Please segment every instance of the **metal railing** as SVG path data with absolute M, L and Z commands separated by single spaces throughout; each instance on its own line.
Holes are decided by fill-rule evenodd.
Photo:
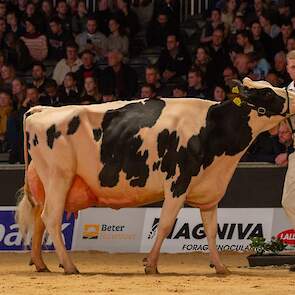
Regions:
M 211 8 L 216 1 L 212 0 L 180 0 L 180 22 L 181 22 L 185 21 L 188 17 L 196 15 L 202 15 Z

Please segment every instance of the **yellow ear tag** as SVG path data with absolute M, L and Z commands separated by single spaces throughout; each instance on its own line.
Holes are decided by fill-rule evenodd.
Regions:
M 240 107 L 242 104 L 242 102 L 240 98 L 239 97 L 235 97 L 233 100 L 233 103 Z
M 239 88 L 236 86 L 232 88 L 232 93 L 237 94 L 239 94 Z

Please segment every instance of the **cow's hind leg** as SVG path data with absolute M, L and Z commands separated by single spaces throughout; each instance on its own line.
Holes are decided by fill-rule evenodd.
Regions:
M 211 263 L 215 268 L 217 274 L 229 274 L 230 272 L 224 265 L 221 261 L 216 245 L 217 225 L 217 206 L 215 206 L 215 207 L 209 210 L 201 210 L 201 215 L 204 226 L 205 232 L 207 237 L 209 252 Z
M 45 200 L 44 209 L 42 213 L 42 218 L 44 221 L 47 230 L 53 241 L 60 263 L 63 267 L 66 274 L 75 274 L 79 273 L 68 254 L 65 247 L 62 237 L 61 230 L 62 218 L 63 216 L 66 197 L 72 182 L 72 176 L 61 173 L 56 171 L 53 173 L 51 173 L 51 180 L 48 185 L 45 189 Z
M 174 198 L 170 195 L 165 198 L 161 212 L 159 224 L 157 230 L 157 234 L 156 239 L 152 248 L 147 258 L 144 259 L 144 263 L 145 269 L 146 274 L 154 274 L 158 273 L 157 266 L 158 261 L 161 248 L 164 239 L 168 236 L 171 231 L 176 219 L 178 213 L 184 203 L 185 197 L 184 195 L 178 198 Z
M 43 236 L 45 230 L 45 226 L 42 220 L 41 215 L 42 211 L 42 207 L 38 206 L 37 205 L 34 209 L 34 230 L 32 238 L 32 243 L 31 258 L 30 265 L 35 265 L 37 271 L 40 272 L 47 272 L 49 271 L 43 260 L 42 256 L 41 251 Z

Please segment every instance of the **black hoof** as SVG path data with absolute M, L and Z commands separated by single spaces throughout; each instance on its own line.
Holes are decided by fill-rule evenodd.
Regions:
M 291 265 L 289 269 L 289 271 L 294 272 L 295 272 L 295 265 Z
M 62 264 L 59 264 L 59 268 L 65 269 L 64 268 Z
M 40 273 L 45 273 L 52 272 L 46 267 L 38 270 L 36 271 Z

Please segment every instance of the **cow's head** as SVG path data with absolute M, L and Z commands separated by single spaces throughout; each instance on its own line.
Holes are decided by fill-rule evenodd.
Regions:
M 269 83 L 265 81 L 253 81 L 248 78 L 244 78 L 243 83 L 237 82 L 235 87 L 233 89 L 233 93 L 236 93 L 236 97 L 233 101 L 237 104 L 245 105 L 257 111 L 259 115 L 264 115 L 268 117 L 276 115 L 280 115 L 284 116 L 291 113 L 295 113 L 295 93 L 287 90 L 283 88 L 274 87 Z

